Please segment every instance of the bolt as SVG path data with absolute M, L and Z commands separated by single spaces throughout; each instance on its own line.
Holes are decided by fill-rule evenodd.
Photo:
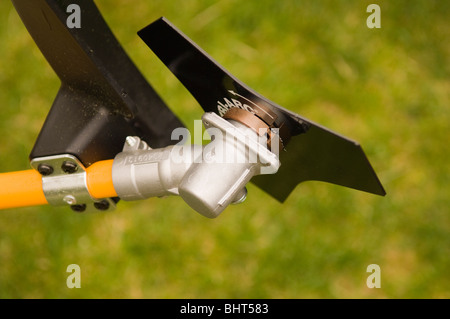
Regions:
M 131 136 L 127 136 L 126 138 L 126 142 L 130 147 L 134 147 L 136 145 L 137 141 L 137 139 L 135 137 Z
M 64 172 L 70 174 L 75 173 L 78 169 L 78 165 L 75 163 L 71 161 L 64 161 L 61 167 Z
M 42 164 L 44 163 L 40 164 L 39 165 L 37 169 L 39 173 L 43 176 L 47 176 L 52 174 L 54 170 L 53 171 L 53 167 L 47 164 Z
M 105 211 L 109 209 L 110 205 L 110 203 L 106 200 L 102 200 L 98 202 L 96 202 L 94 203 L 94 207 L 99 210 L 101 211 Z
M 64 202 L 65 202 L 70 205 L 75 205 L 76 203 L 76 198 L 74 196 L 70 195 L 67 195 L 63 198 Z
M 241 189 L 235 197 L 232 203 L 233 204 L 239 204 L 243 202 L 244 202 L 247 197 L 247 190 L 245 186 L 243 189 Z
M 75 204 L 77 205 L 72 205 L 71 208 L 74 212 L 76 212 L 80 213 L 85 211 L 87 206 L 85 205 L 87 204 Z

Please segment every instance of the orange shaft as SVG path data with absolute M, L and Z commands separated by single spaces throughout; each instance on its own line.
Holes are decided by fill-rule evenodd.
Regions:
M 36 170 L 27 170 L 24 171 L 5 173 L 0 174 L 0 209 L 48 204 L 42 189 L 42 177 Z
M 5 173 L 0 173 L 0 209 L 23 207 L 48 204 L 43 191 L 42 184 L 42 176 L 35 170 L 22 171 Z M 113 160 L 108 160 L 95 163 L 86 169 L 87 188 L 92 197 L 99 199 L 113 197 L 118 197 L 114 188 L 112 180 L 112 168 Z
M 89 192 L 91 196 L 98 199 L 116 197 L 118 196 L 115 190 L 113 185 L 112 174 L 112 170 L 113 160 L 106 160 L 104 161 L 100 161 L 93 164 L 86 169 L 87 173 L 87 185 Z

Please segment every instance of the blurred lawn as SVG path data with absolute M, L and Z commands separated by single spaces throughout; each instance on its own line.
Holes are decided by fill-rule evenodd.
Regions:
M 271 100 L 360 142 L 389 194 L 384 198 L 323 183 L 311 182 L 300 185 L 283 206 L 250 184 L 246 203 L 228 208 L 218 219 L 209 220 L 194 212 L 178 198 L 156 199 L 133 203 L 121 202 L 114 213 L 85 215 L 50 207 L 26 208 L 0 212 L 0 298 L 420 298 L 450 298 L 449 147 L 450 63 L 450 1 L 353 1 L 279 0 L 249 1 L 225 0 L 148 1 L 98 0 L 97 5 L 127 52 L 172 109 L 191 129 L 202 113 L 196 102 L 136 35 L 137 31 L 163 14 L 236 76 Z M 59 87 L 59 81 L 31 39 L 9 1 L 0 1 L 0 172 L 28 169 L 28 155 Z M 66 267 L 73 262 L 81 266 L 81 289 L 68 289 Z M 374 2 L 381 6 L 381 29 L 368 29 L 366 7 Z M 366 266 L 374 263 L 381 266 L 381 289 L 368 289 Z

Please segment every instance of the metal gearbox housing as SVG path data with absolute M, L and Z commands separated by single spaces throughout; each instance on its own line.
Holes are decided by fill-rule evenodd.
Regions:
M 246 194 L 245 186 L 253 176 L 261 174 L 271 174 L 276 173 L 280 165 L 278 156 L 267 149 L 267 140 L 260 137 L 255 131 L 236 121 L 228 121 L 213 113 L 205 113 L 202 119 L 207 131 L 212 137 L 212 141 L 206 145 L 175 145 L 160 149 L 151 149 L 135 137 L 127 139 L 124 150 L 115 157 L 112 174 L 114 187 L 119 197 L 124 200 L 137 200 L 156 196 L 179 195 L 192 208 L 204 216 L 211 218 L 217 217 L 229 204 L 244 201 Z M 132 147 L 128 142 L 132 139 L 142 147 Z

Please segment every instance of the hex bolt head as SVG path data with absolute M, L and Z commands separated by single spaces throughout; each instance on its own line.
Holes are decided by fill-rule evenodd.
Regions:
M 110 205 L 110 203 L 106 200 L 102 200 L 98 202 L 96 202 L 94 203 L 94 207 L 99 210 L 101 211 L 105 211 L 109 209 Z
M 40 163 L 37 169 L 39 173 L 43 176 L 47 176 L 52 174 L 54 170 L 52 166 L 47 164 L 42 163 Z
M 74 196 L 70 195 L 66 195 L 63 199 L 63 201 L 70 205 L 75 205 L 76 203 L 76 198 Z
M 71 208 L 74 212 L 81 213 L 85 211 L 87 207 L 86 204 L 77 204 L 75 205 L 71 205 Z
M 62 170 L 66 173 L 70 174 L 75 173 L 78 169 L 78 165 L 75 163 L 71 161 L 64 161 L 61 167 Z

